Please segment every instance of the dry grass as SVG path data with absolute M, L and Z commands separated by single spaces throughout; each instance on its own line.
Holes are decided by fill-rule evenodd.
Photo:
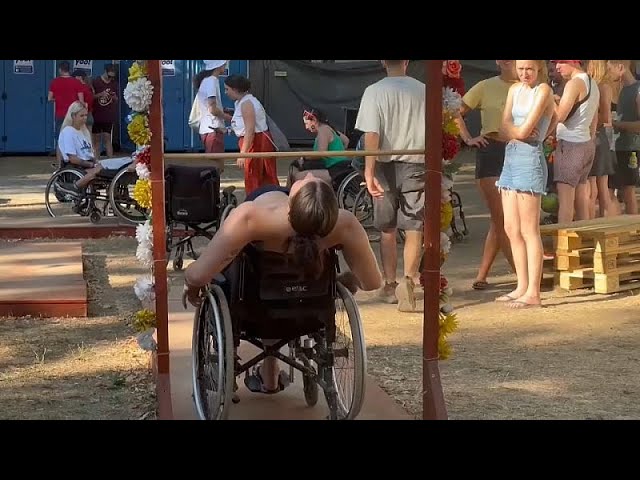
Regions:
M 0 399 L 1 419 L 156 419 L 155 387 L 149 367 L 149 355 L 140 349 L 135 339 L 135 333 L 129 324 L 130 315 L 140 306 L 131 286 L 141 271 L 134 257 L 135 246 L 134 238 L 84 241 L 84 263 L 90 301 L 88 318 L 39 319 L 35 318 L 0 318 Z

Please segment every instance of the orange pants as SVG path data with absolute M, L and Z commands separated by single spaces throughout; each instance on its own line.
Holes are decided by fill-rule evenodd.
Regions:
M 277 162 L 275 157 L 265 157 L 263 158 L 253 158 L 245 159 L 244 170 L 245 193 L 248 195 L 255 190 L 265 185 L 279 185 L 277 173 Z M 274 152 L 275 148 L 270 139 L 270 133 L 266 132 L 255 133 L 252 147 L 246 153 L 261 152 Z M 240 137 L 238 142 L 240 150 L 242 149 L 244 137 Z

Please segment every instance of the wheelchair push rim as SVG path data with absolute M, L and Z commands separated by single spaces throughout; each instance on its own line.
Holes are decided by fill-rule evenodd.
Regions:
M 354 298 L 347 288 L 338 282 L 337 286 L 336 311 L 336 338 L 333 349 L 338 352 L 346 350 L 347 355 L 341 354 L 336 355 L 332 369 L 333 385 L 337 392 L 338 419 L 351 420 L 356 418 L 361 410 L 365 395 L 366 355 L 366 349 L 363 328 L 360 315 Z M 345 311 L 347 319 L 346 323 L 340 321 L 338 312 Z M 338 301 L 343 304 L 344 308 L 339 308 Z M 347 339 L 346 333 L 351 337 Z
M 126 167 L 115 175 L 109 187 L 108 196 L 111 208 L 116 216 L 126 221 L 133 223 L 144 223 L 147 218 L 147 210 L 139 206 L 137 202 L 133 197 L 133 191 L 138 177 L 135 171 L 131 171 Z
M 64 168 L 57 171 L 52 175 L 47 184 L 45 190 L 45 206 L 49 216 L 55 218 L 57 217 L 78 215 L 73 209 L 77 202 L 78 197 L 61 191 L 58 186 L 62 183 L 71 183 L 81 179 L 84 175 L 75 168 Z
M 223 420 L 228 418 L 229 410 L 232 400 L 235 381 L 235 364 L 234 345 L 231 318 L 227 302 L 223 292 L 217 285 L 212 285 L 207 289 L 201 304 L 196 310 L 194 317 L 194 324 L 192 342 L 192 380 L 194 401 L 199 420 Z M 211 352 L 212 342 L 215 343 L 215 352 Z
M 373 227 L 373 200 L 366 186 L 362 186 L 355 198 L 352 206 L 351 211 L 364 228 L 369 228 Z
M 348 210 L 352 210 L 356 202 L 357 196 L 361 189 L 361 185 L 364 181 L 364 177 L 358 171 L 354 171 L 346 176 L 341 183 L 336 194 L 337 195 L 339 208 Z

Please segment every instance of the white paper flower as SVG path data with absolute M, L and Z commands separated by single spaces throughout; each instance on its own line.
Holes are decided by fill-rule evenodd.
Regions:
M 441 312 L 445 314 L 449 314 L 449 313 L 453 312 L 454 308 L 453 307 L 450 303 L 445 303 L 447 304 L 442 305 L 440 309 Z
M 134 290 L 137 297 L 143 304 L 147 304 L 152 302 L 155 300 L 154 279 L 151 275 L 145 275 L 137 279 L 134 285 Z
M 142 163 L 136 163 L 135 168 L 137 175 L 139 179 L 147 180 L 150 179 L 150 172 L 146 164 Z
M 449 237 L 446 233 L 442 232 L 440 234 L 441 238 L 440 239 L 441 246 L 441 250 L 444 254 L 448 254 L 450 250 L 451 246 L 451 242 Z
M 138 246 L 136 252 L 136 257 L 145 268 L 151 268 L 153 264 L 153 232 L 150 219 L 143 224 L 136 225 L 136 238 L 138 242 Z
M 452 287 L 448 286 L 443 290 L 443 293 L 449 297 L 453 295 L 453 291 Z
M 462 98 L 456 91 L 449 87 L 445 87 L 443 90 L 443 109 L 447 111 L 452 114 L 459 112 L 461 106 Z
M 143 77 L 128 83 L 123 93 L 125 101 L 132 110 L 138 112 L 145 112 L 150 106 L 153 93 L 153 85 L 148 79 Z

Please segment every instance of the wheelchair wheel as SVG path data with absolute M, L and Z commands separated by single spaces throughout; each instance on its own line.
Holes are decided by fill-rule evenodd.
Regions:
M 192 376 L 194 401 L 199 418 L 203 420 L 224 420 L 228 418 L 230 406 L 233 398 L 235 379 L 235 356 L 233 335 L 230 311 L 224 293 L 218 285 L 211 285 L 204 296 L 201 304 L 195 311 L 192 344 Z
M 336 337 L 333 347 L 335 357 L 332 369 L 333 385 L 336 392 L 335 412 L 330 412 L 330 418 L 349 420 L 355 419 L 360 412 L 364 400 L 365 390 L 366 358 L 366 349 L 363 328 L 358 308 L 353 296 L 346 287 L 338 282 L 337 287 L 338 296 L 336 300 Z M 345 312 L 347 317 L 346 322 L 340 318 L 340 312 Z M 331 398 L 327 398 L 327 402 L 330 407 L 334 403 Z M 325 396 L 330 397 L 330 393 L 325 391 Z
M 339 209 L 340 208 L 352 211 L 356 202 L 356 198 L 361 189 L 361 185 L 365 178 L 359 172 L 354 170 L 345 177 L 340 184 L 336 193 L 338 200 Z
M 81 179 L 85 175 L 79 170 L 72 167 L 64 167 L 54 173 L 47 183 L 45 190 L 45 206 L 48 213 L 51 217 L 59 217 L 67 215 L 74 215 L 78 214 L 78 210 L 77 205 L 80 201 L 78 197 L 60 190 L 60 185 L 64 183 L 73 183 Z
M 228 204 L 230 205 L 226 205 L 220 216 L 219 226 L 218 229 L 222 226 L 223 223 L 235 207 L 233 204 Z
M 366 186 L 360 186 L 357 194 L 354 198 L 353 204 L 351 208 L 351 211 L 365 229 L 373 227 L 373 221 L 374 217 L 373 208 L 373 200 Z
M 133 190 L 138 179 L 136 172 L 123 167 L 114 177 L 109 186 L 108 195 L 109 203 L 115 215 L 126 221 L 133 223 L 144 223 L 147 218 L 147 210 L 139 206 L 133 196 Z

